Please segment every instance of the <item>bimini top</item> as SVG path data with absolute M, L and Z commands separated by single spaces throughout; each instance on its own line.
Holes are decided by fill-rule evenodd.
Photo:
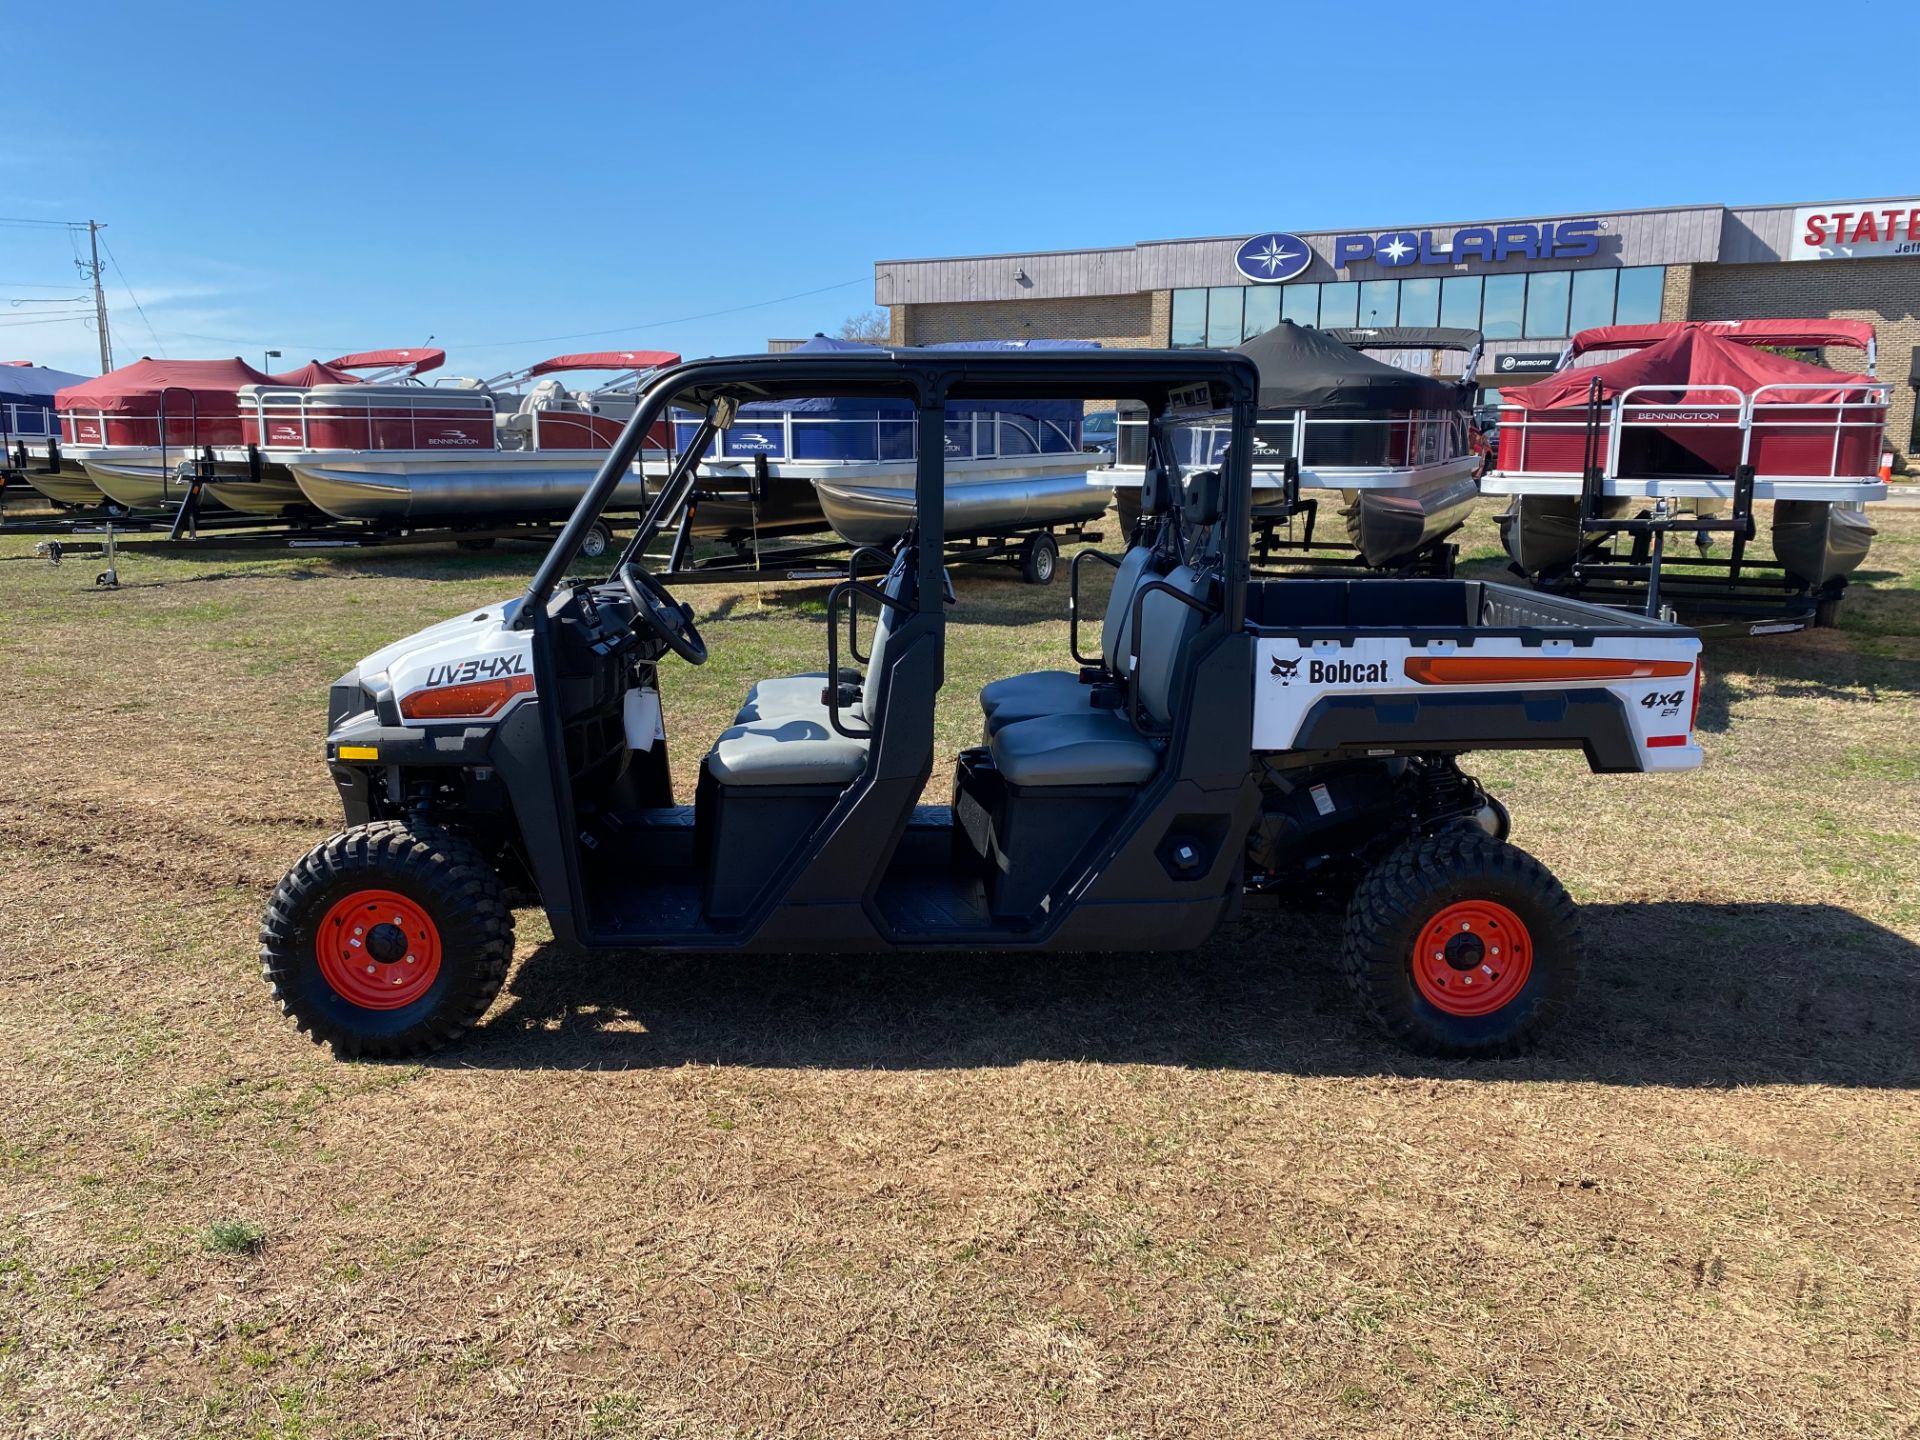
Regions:
M 1470 352 L 1484 344 L 1484 337 L 1479 330 L 1449 327 L 1334 327 L 1325 332 L 1346 345 L 1358 349 L 1438 349 Z
M 1573 336 L 1567 349 L 1567 359 L 1596 350 L 1648 348 L 1684 331 L 1704 332 L 1738 344 L 1803 347 L 1836 345 L 1871 351 L 1875 343 L 1875 328 L 1865 321 L 1822 319 L 1759 319 L 1732 321 L 1687 321 L 1637 325 L 1620 325 L 1590 328 Z
M 1236 349 L 1254 360 L 1261 374 L 1259 405 L 1262 410 L 1306 410 L 1339 412 L 1459 409 L 1468 405 L 1468 393 L 1463 387 L 1394 367 L 1360 353 L 1324 331 L 1283 320 L 1275 327 L 1242 343 Z
M 587 370 L 651 370 L 680 363 L 682 357 L 677 353 L 661 351 L 624 350 L 609 352 L 585 352 L 556 356 L 533 365 L 525 373 L 527 378 L 556 373 Z
M 65 388 L 86 383 L 89 377 L 21 362 L 0 365 L 0 405 L 36 406 L 42 408 L 51 408 L 56 393 Z
M 1841 372 L 1750 347 L 1762 343 L 1794 343 L 1776 337 L 1728 336 L 1709 325 L 1685 324 L 1668 327 L 1666 336 L 1615 360 L 1597 365 L 1566 369 L 1533 384 L 1502 391 L 1502 406 L 1527 411 L 1584 407 L 1596 382 L 1604 402 L 1635 386 L 1657 387 L 1644 395 L 1645 403 L 1669 406 L 1728 403 L 1726 391 L 1691 387 L 1730 386 L 1747 395 L 1772 385 L 1809 387 L 1759 393 L 1758 402 L 1805 405 L 1859 400 L 1861 388 L 1880 385 L 1872 377 Z

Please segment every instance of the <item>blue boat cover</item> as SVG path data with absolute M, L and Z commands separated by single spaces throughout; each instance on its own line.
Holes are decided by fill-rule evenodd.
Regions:
M 61 389 L 86 382 L 89 377 L 39 366 L 0 364 L 0 435 L 31 437 L 57 434 L 57 423 L 52 415 L 54 394 Z

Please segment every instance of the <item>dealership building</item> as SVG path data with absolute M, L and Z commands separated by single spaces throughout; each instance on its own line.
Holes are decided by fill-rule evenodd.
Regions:
M 1878 375 L 1893 388 L 1887 440 L 1900 469 L 1920 469 L 1920 424 L 1914 412 L 1920 360 L 1920 197 L 1733 207 L 1716 205 L 1157 241 L 1100 249 L 881 261 L 875 265 L 875 303 L 889 309 L 892 343 L 907 345 L 990 338 L 1086 338 L 1114 347 L 1230 347 L 1285 320 L 1320 326 L 1466 327 L 1482 331 L 1488 344 L 1478 372 L 1486 398 L 1549 373 L 1570 334 L 1593 326 L 1690 319 L 1843 318 L 1870 321 L 1879 333 Z M 1458 373 L 1460 354 L 1435 350 L 1394 356 L 1402 366 Z M 1807 356 L 1850 373 L 1867 368 L 1858 349 Z

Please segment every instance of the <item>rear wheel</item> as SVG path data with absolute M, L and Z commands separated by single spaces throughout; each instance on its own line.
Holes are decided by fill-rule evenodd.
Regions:
M 1571 1008 L 1584 955 L 1577 911 L 1560 883 L 1534 857 L 1477 829 L 1456 828 L 1403 845 L 1365 875 L 1354 894 L 1347 915 L 1342 959 L 1349 980 L 1372 1021 L 1394 1041 L 1421 1054 L 1468 1058 L 1513 1054 L 1526 1048 Z
M 1027 537 L 1021 545 L 1019 556 L 1023 578 L 1030 584 L 1044 586 L 1052 583 L 1057 570 L 1058 546 L 1050 534 L 1037 533 Z
M 317 846 L 286 874 L 268 904 L 261 929 L 262 973 L 286 1013 L 317 1042 L 327 1042 L 342 1058 L 418 1056 L 439 1049 L 479 1021 L 500 991 L 512 953 L 513 921 L 501 884 L 481 853 L 465 841 L 431 827 L 390 820 L 353 828 Z

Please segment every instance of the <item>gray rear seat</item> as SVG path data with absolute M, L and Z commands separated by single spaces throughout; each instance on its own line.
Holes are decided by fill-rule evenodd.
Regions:
M 1020 787 L 1138 784 L 1157 771 L 1162 744 L 1139 733 L 1122 712 L 1088 710 L 1046 715 L 1009 724 L 992 735 L 988 743 L 996 766 L 1008 783 Z M 1141 707 L 1158 727 L 1171 725 L 1174 683 L 1180 661 L 1205 621 L 1205 614 L 1169 595 L 1156 592 L 1146 594 L 1141 608 L 1141 631 L 1135 649 Z M 1205 602 L 1211 586 L 1207 575 L 1183 564 L 1164 577 L 1165 584 Z

